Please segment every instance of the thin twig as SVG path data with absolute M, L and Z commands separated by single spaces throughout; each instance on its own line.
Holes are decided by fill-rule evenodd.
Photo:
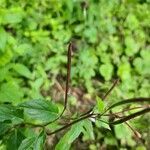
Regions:
M 65 95 L 64 102 L 64 106 L 63 110 L 60 115 L 58 119 L 62 116 L 65 111 L 67 107 L 68 97 L 69 83 L 70 79 L 71 67 L 71 57 L 72 47 L 72 43 L 70 42 L 68 47 L 67 62 L 67 73 L 66 84 Z
M 72 47 L 72 43 L 70 42 L 68 47 L 67 60 L 67 70 L 66 85 L 65 94 L 64 103 L 64 107 L 61 113 L 56 119 L 51 122 L 48 123 L 43 126 L 45 126 L 51 123 L 56 121 L 61 118 L 65 111 L 67 107 L 68 97 L 69 83 L 70 79 L 71 65 L 71 57 Z
M 63 88 L 57 80 L 55 80 L 55 83 L 59 91 L 65 93 L 64 89 Z
M 136 137 L 140 140 L 141 138 L 141 134 L 137 131 L 127 122 L 124 123 L 132 130 L 132 131 Z
M 49 135 L 56 134 L 56 133 L 68 128 L 74 124 L 75 124 L 85 119 L 89 118 L 94 114 L 87 114 L 87 115 L 80 118 L 74 121 L 73 121 L 70 123 L 54 131 L 49 133 L 47 131 L 47 135 Z
M 105 100 L 107 97 L 111 92 L 117 84 L 119 81 L 119 79 L 116 79 L 113 84 L 103 97 L 102 100 Z M 93 111 L 94 108 L 91 108 L 91 109 L 79 116 L 83 116 L 88 114 Z
M 140 97 L 139 98 L 135 98 L 127 99 L 122 101 L 116 102 L 118 103 L 113 104 L 105 110 L 102 114 L 103 115 L 110 110 L 116 107 L 127 104 L 134 103 L 148 102 L 150 102 L 150 98 L 148 97 L 149 98 Z
M 119 81 L 119 79 L 116 79 L 113 84 L 110 88 L 102 98 L 102 100 L 105 100 L 107 97 L 115 87 Z
M 140 140 L 141 138 L 141 134 L 132 127 L 129 123 L 125 121 L 124 123 L 129 127 L 136 137 Z M 115 113 L 116 114 L 112 113 L 107 115 L 110 115 L 108 116 L 112 115 L 116 118 L 123 118 L 125 116 L 121 116 Z M 102 120 L 98 118 L 96 119 L 107 124 L 111 124 L 110 123 Z
M 128 126 L 137 138 L 138 139 L 140 140 L 141 138 L 141 134 L 132 127 L 129 123 L 125 121 L 124 123 Z M 112 114 L 117 118 L 122 118 L 124 117 L 116 114 Z
M 115 115 L 122 113 L 132 110 L 145 108 L 146 107 L 138 106 L 136 107 L 130 108 L 117 112 L 116 112 L 112 114 L 117 114 Z M 110 116 L 110 114 L 103 114 L 103 116 Z
M 69 83 L 70 79 L 71 67 L 71 58 L 72 48 L 72 44 L 71 41 L 68 47 L 68 51 L 67 60 L 67 75 L 66 84 L 65 97 L 64 108 L 63 112 L 64 112 L 67 106 L 68 97 Z
M 150 108 L 145 108 L 147 109 L 144 109 L 135 113 L 132 114 L 128 116 L 126 116 L 118 120 L 111 122 L 110 123 L 110 124 L 115 125 L 120 124 L 124 122 L 132 119 L 146 113 L 150 112 Z

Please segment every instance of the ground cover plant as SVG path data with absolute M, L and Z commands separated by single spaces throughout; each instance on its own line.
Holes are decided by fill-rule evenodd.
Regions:
M 122 115 L 129 116 L 141 110 L 143 114 L 148 108 L 148 103 L 146 98 L 150 97 L 150 58 L 149 42 L 150 8 L 150 4 L 148 0 L 113 0 L 109 1 L 105 0 L 99 0 L 88 1 L 78 0 L 74 1 L 64 0 L 58 1 L 40 0 L 20 0 L 16 1 L 10 0 L 1 0 L 0 3 L 0 109 L 1 121 L 0 128 L 0 149 L 11 149 L 13 144 L 17 146 L 13 149 L 17 149 L 23 141 L 31 143 L 31 148 L 36 143 L 42 143 L 45 138 L 45 130 L 40 130 L 44 127 L 34 127 L 36 126 L 46 124 L 52 121 L 53 123 L 46 127 L 49 133 L 70 122 L 77 118 L 88 116 L 90 119 L 83 120 L 71 126 L 63 131 L 47 137 L 45 146 L 58 147 L 64 143 L 70 136 L 69 145 L 74 141 L 74 144 L 70 145 L 72 149 L 105 149 L 115 149 L 117 146 L 123 149 L 146 149 L 150 145 L 149 131 L 149 113 L 141 117 L 130 122 L 129 126 L 133 126 L 141 135 L 142 142 L 137 141 L 135 130 L 124 123 L 112 127 L 109 123 L 115 121 L 114 118 L 121 120 Z M 66 87 L 66 59 L 67 55 L 66 52 L 67 46 L 70 40 L 72 41 L 72 66 L 70 74 L 71 82 L 69 90 L 68 102 L 65 102 L 67 109 L 63 106 L 63 99 Z M 127 99 L 137 98 L 137 97 L 144 99 L 141 104 L 137 99 L 136 103 L 113 108 L 111 116 L 111 111 L 106 112 L 105 117 L 97 118 L 105 109 L 119 101 Z M 115 79 L 120 80 L 108 97 L 106 91 L 110 89 L 111 85 L 115 83 Z M 37 114 L 36 108 L 44 111 L 43 113 Z M 59 117 L 62 111 L 64 107 L 65 112 L 63 116 Z M 90 110 L 94 107 L 94 114 L 90 114 Z M 130 110 L 122 113 L 112 114 L 118 112 L 126 110 Z M 67 135 L 60 140 L 64 132 Z M 81 126 L 81 131 L 75 128 Z M 59 119 L 53 122 L 58 116 Z M 99 119 L 105 121 L 102 123 Z M 80 115 L 85 113 L 85 116 Z M 106 95 L 107 99 L 104 101 Z M 44 120 L 44 113 L 46 117 Z
M 0 105 L 0 123 L 1 121 L 0 129 L 2 138 L 4 143 L 9 139 L 8 145 L 6 144 L 7 148 L 13 145 L 14 149 L 24 150 L 30 149 L 41 150 L 46 148 L 50 149 L 45 145 L 47 137 L 57 133 L 67 128 L 72 127 L 59 141 L 55 148 L 55 149 L 60 150 L 70 149 L 72 143 L 81 133 L 89 135 L 94 137 L 92 126 L 92 120 L 88 119 L 95 119 L 93 122 L 96 122 L 96 120 L 106 123 L 109 127 L 113 135 L 115 135 L 114 130 L 114 126 L 122 123 L 126 123 L 130 129 L 134 132 L 135 136 L 140 140 L 141 136 L 138 132 L 131 127 L 126 121 L 130 120 L 143 114 L 150 112 L 150 105 L 143 105 L 136 107 L 126 109 L 121 112 L 114 113 L 110 112 L 110 114 L 105 114 L 117 106 L 121 106 L 126 104 L 135 103 L 142 103 L 146 102 L 150 103 L 150 98 L 134 98 L 120 101 L 114 104 L 107 108 L 105 108 L 104 104 L 104 100 L 113 89 L 117 83 L 117 80 L 105 95 L 103 99 L 97 98 L 97 104 L 91 109 L 84 113 L 79 115 L 75 115 L 74 118 L 66 118 L 68 123 L 55 129 L 55 130 L 49 132 L 47 126 L 57 122 L 62 118 L 64 113 L 67 108 L 69 84 L 71 67 L 71 59 L 72 43 L 70 43 L 68 49 L 68 55 L 67 74 L 65 95 L 63 108 L 60 113 L 56 104 L 49 101 L 39 99 L 35 100 L 31 100 L 26 102 L 21 103 L 16 106 L 6 103 Z M 38 133 L 33 131 L 32 135 L 26 137 L 24 134 L 23 129 L 38 128 Z M 126 116 L 120 114 L 135 109 L 142 109 L 130 114 Z M 109 121 L 106 121 L 100 118 L 107 116 Z M 115 146 L 119 148 L 119 143 Z M 115 118 L 120 118 L 116 120 Z

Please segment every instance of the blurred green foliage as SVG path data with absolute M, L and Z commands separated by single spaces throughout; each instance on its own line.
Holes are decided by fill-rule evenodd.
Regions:
M 77 86 L 81 85 L 87 89 L 87 93 L 96 94 L 95 86 L 92 79 L 96 79 L 100 83 L 101 87 L 97 87 L 99 92 L 106 90 L 110 85 L 113 79 L 119 77 L 122 81 L 120 85 L 118 85 L 110 99 L 114 101 L 120 98 L 126 98 L 138 96 L 150 96 L 150 17 L 150 0 L 90 0 L 86 1 L 80 0 L 19 0 L 0 0 L 0 102 L 10 102 L 16 105 L 21 102 L 30 99 L 39 98 L 43 98 L 42 91 L 49 91 L 54 83 L 58 75 L 65 77 L 66 75 L 66 53 L 67 45 L 70 40 L 73 40 L 77 49 L 74 53 L 71 73 L 73 86 Z M 122 138 L 121 127 L 115 130 L 118 138 Z M 113 139 L 111 137 L 106 139 L 106 143 L 111 144 Z M 136 144 L 130 140 L 130 142 L 126 142 L 131 146 Z M 101 81 L 105 81 L 106 85 L 103 86 Z M 136 149 L 144 149 L 140 147 Z M 47 95 L 48 100 L 50 95 Z

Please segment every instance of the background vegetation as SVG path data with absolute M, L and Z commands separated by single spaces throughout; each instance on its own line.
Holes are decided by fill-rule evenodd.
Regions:
M 28 100 L 33 99 L 45 98 L 47 100 L 60 101 L 59 106 L 61 110 L 63 99 L 63 92 L 66 74 L 66 68 L 67 46 L 71 39 L 74 45 L 74 50 L 72 60 L 71 80 L 72 86 L 70 91 L 71 95 L 69 98 L 69 108 L 75 112 L 78 111 L 83 112 L 89 108 L 95 103 L 96 95 L 102 97 L 116 78 L 122 79 L 105 102 L 109 104 L 117 101 L 123 99 L 135 97 L 149 97 L 150 95 L 150 4 L 150 0 L 91 0 L 87 1 L 79 0 L 18 0 L 0 0 L 0 103 L 11 103 L 15 105 Z M 149 138 L 150 132 L 148 115 L 146 115 L 132 122 L 135 128 L 141 133 L 144 144 L 138 143 L 134 137 L 132 131 L 124 125 L 118 125 L 115 129 L 116 136 L 114 137 L 108 133 L 101 130 L 102 125 L 98 123 L 91 128 L 91 135 L 83 135 L 72 147 L 78 145 L 82 149 L 89 149 L 93 150 L 100 148 L 111 149 L 117 145 L 118 139 L 120 143 L 120 149 L 130 149 L 145 150 L 150 143 Z M 13 144 L 12 140 L 14 135 L 6 142 L 1 139 L 1 144 L 0 149 L 11 149 Z M 57 143 L 60 135 L 56 139 L 53 137 L 53 144 Z M 55 129 L 56 125 L 49 127 Z M 31 135 L 26 132 L 26 137 Z

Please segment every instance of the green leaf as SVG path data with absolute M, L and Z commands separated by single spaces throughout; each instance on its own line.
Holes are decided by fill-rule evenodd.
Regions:
M 23 140 L 18 149 L 19 150 L 43 150 L 44 149 L 44 145 L 46 137 L 45 132 L 43 131 L 36 137 L 29 137 L 24 140 Z
M 127 36 L 125 39 L 125 43 L 126 47 L 125 52 L 128 56 L 132 56 L 136 53 L 138 52 L 139 48 L 138 44 L 136 42 L 132 36 Z
M 142 58 L 138 57 L 134 59 L 133 64 L 135 68 L 138 73 L 142 74 L 143 73 L 142 69 L 143 71 L 143 62 Z
M 110 80 L 112 76 L 113 72 L 113 65 L 108 63 L 106 64 L 101 65 L 99 70 L 101 74 L 104 78 L 106 80 Z
M 22 111 L 17 109 L 14 107 L 10 105 L 1 104 L 0 107 L 0 122 L 9 121 L 10 121 L 15 124 L 19 123 L 23 121 L 22 116 Z
M 116 145 L 117 147 L 117 139 L 115 139 L 113 135 L 111 133 L 107 133 L 104 139 L 104 143 L 107 145 L 114 145 L 112 146 Z
M 130 136 L 132 136 L 129 128 L 128 127 L 127 128 L 125 124 L 121 124 L 117 126 L 114 126 L 115 130 L 115 133 L 117 134 L 115 134 L 118 139 L 127 138 L 125 137 L 130 138 L 132 137 Z M 126 136 L 127 135 L 129 136 Z
M 7 35 L 4 29 L 2 28 L 0 28 L 0 51 L 4 52 L 5 50 L 5 48 L 7 40 Z
M 131 13 L 129 13 L 126 19 L 126 22 L 125 22 L 130 29 L 132 30 L 136 29 L 139 25 L 139 22 L 135 15 Z
M 150 56 L 150 52 L 148 48 L 147 50 L 145 49 L 141 51 L 141 55 L 143 59 L 141 60 L 143 60 L 142 73 L 142 74 L 146 75 L 150 75 L 150 70 L 149 72 L 150 64 L 150 58 L 149 60 Z
M 121 140 L 125 140 L 128 144 L 129 145 L 134 146 L 135 144 L 135 142 L 132 138 L 132 132 L 130 128 L 124 124 L 119 124 L 121 125 L 114 126 L 116 138 Z
M 32 150 L 33 148 L 33 147 L 36 137 L 28 137 L 30 138 L 25 138 L 27 139 L 23 140 L 18 149 L 19 150 Z
M 122 80 L 126 80 L 130 79 L 131 75 L 130 71 L 131 73 L 131 68 L 129 63 L 128 62 L 124 62 L 126 63 L 123 63 L 119 66 L 118 71 L 117 73 Z
M 95 43 L 97 40 L 97 31 L 96 27 L 92 26 L 88 27 L 90 28 L 85 28 L 85 29 L 83 33 L 83 35 L 90 41 L 88 42 Z
M 11 60 L 13 56 L 13 54 L 11 50 L 6 50 L 5 53 L 0 55 L 0 66 L 4 66 L 11 61 Z
M 32 73 L 30 71 L 25 65 L 17 63 L 18 64 L 13 65 L 13 69 L 18 73 L 23 76 L 27 78 L 32 79 Z
M 3 23 L 6 24 L 13 24 L 21 22 L 23 17 L 23 12 L 21 8 L 22 7 L 15 7 L 17 8 L 13 7 L 15 8 L 12 7 L 11 9 L 7 9 L 3 12 L 2 16 L 3 14 Z
M 11 130 L 12 125 L 11 127 L 11 123 L 7 123 L 1 122 L 0 125 L 0 136 L 5 134 L 10 128 Z
M 25 56 L 27 54 L 32 54 L 33 50 L 32 46 L 31 45 L 27 43 L 23 43 L 23 44 L 18 45 L 15 50 L 20 56 Z
M 56 105 L 49 101 L 43 100 L 30 100 L 32 101 L 28 101 L 21 104 L 19 106 L 24 108 L 24 117 L 26 122 L 36 124 L 44 124 L 54 121 L 58 116 L 58 109 Z
M 139 146 L 138 147 L 137 145 L 136 150 L 146 150 L 146 147 L 141 145 Z
M 19 103 L 17 102 L 21 102 L 20 101 L 23 96 L 23 92 L 15 81 L 14 82 L 10 82 L 2 84 L 0 87 L 0 101 L 3 102 L 12 102 L 14 104 Z M 21 92 L 18 92 L 19 91 Z
M 105 105 L 104 104 L 103 100 L 99 97 L 97 95 L 96 99 L 97 103 L 96 107 L 97 106 L 99 113 L 102 113 L 104 110 Z
M 21 142 L 25 137 L 20 131 L 15 129 L 10 135 L 8 140 L 7 138 L 6 147 L 7 145 L 7 150 L 12 150 L 13 147 L 13 150 L 18 150 L 18 148 Z
M 99 128 L 104 128 L 108 130 L 111 130 L 109 124 L 105 123 L 106 122 L 108 121 L 106 117 L 104 117 L 102 118 L 101 116 L 101 120 L 96 120 L 96 126 Z M 105 121 L 105 122 L 100 121 L 102 120 Z
M 37 138 L 34 144 L 34 146 L 33 150 L 43 150 L 44 148 L 44 144 L 46 139 L 46 135 L 44 131 L 42 131 Z
M 0 67 L 0 83 L 2 81 L 7 77 L 9 68 L 6 66 L 4 67 Z
M 68 132 L 62 137 L 58 143 L 55 148 L 55 150 L 69 150 L 73 141 L 78 137 L 83 130 L 83 123 L 81 120 L 81 122 L 74 124 Z
M 87 120 L 84 120 L 84 122 L 83 126 L 85 130 L 83 131 L 84 135 L 84 137 L 85 135 L 87 139 L 95 140 L 93 139 L 95 139 L 94 134 L 93 126 L 91 121 L 89 119 L 85 119 Z

